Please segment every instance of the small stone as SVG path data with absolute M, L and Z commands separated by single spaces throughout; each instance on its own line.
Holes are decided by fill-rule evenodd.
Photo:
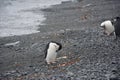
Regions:
M 33 67 L 31 64 L 29 67 Z
M 11 73 L 15 73 L 17 71 L 13 70 L 12 69 Z
M 4 75 L 10 75 L 12 73 L 8 72 Z
M 112 61 L 112 64 L 116 64 L 117 62 L 116 61 Z
M 28 74 L 28 72 L 23 72 L 22 74 L 23 76 Z
M 75 80 L 80 80 L 80 78 L 76 78 Z
M 39 72 L 39 69 L 35 69 L 35 72 Z
M 64 33 L 66 31 L 64 30 L 60 30 L 60 33 Z
M 73 76 L 75 74 L 73 73 L 69 71 L 70 72 L 67 72 L 68 77 L 69 76 Z
M 16 76 L 19 77 L 22 75 L 18 73 L 17 72 Z
M 117 78 L 111 78 L 108 80 L 120 80 Z
M 115 76 L 117 75 L 112 74 L 109 79 L 110 80 L 117 80 L 119 79 Z
M 117 73 L 117 70 L 115 69 L 113 70 L 112 71 L 113 74 Z

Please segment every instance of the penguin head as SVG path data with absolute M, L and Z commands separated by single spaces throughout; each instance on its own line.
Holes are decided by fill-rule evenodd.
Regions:
M 107 21 L 102 22 L 100 26 L 104 29 L 104 33 L 108 35 L 111 35 L 114 31 L 115 30 L 114 27 L 113 22 L 110 20 L 105 20 Z
M 120 17 L 116 17 L 112 20 L 115 22 L 119 20 L 120 20 Z
M 100 26 L 101 28 L 105 29 L 105 26 L 106 22 L 104 22 L 106 21 L 102 22 Z
M 105 20 L 107 21 L 102 22 L 100 26 L 101 27 L 105 29 L 108 27 L 110 26 L 108 25 L 112 25 L 112 22 L 109 20 Z
M 57 52 L 62 49 L 62 45 L 61 44 L 54 41 L 51 41 L 49 44 L 49 48 L 52 49 Z

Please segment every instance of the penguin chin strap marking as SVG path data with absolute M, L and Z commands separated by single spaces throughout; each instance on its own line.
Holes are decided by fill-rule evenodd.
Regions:
M 57 49 L 58 49 L 58 46 L 56 45 L 53 46 Z M 56 49 L 56 51 L 57 51 L 57 50 Z

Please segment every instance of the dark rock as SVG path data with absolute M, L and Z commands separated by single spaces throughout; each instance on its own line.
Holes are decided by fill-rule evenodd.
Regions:
M 120 80 L 120 79 L 116 78 L 111 78 L 108 80 Z

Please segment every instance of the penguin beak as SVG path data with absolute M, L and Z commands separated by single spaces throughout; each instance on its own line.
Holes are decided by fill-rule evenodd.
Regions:
M 101 29 L 105 29 L 105 22 L 102 22 L 100 25 Z
M 56 45 L 53 46 L 58 50 L 58 46 Z
M 100 26 L 102 30 L 105 30 L 105 26 Z
M 100 26 L 101 28 L 102 31 L 103 29 L 103 34 L 106 35 L 107 35 L 106 31 L 105 26 Z

